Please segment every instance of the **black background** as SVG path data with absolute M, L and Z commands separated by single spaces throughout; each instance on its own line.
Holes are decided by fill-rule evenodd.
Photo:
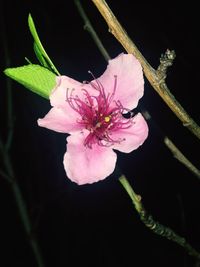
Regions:
M 128 196 L 114 175 L 100 182 L 90 185 L 78 186 L 66 178 L 62 162 L 66 147 L 66 136 L 37 126 L 37 119 L 43 117 L 50 108 L 49 102 L 27 90 L 17 83 L 13 81 L 13 107 L 15 123 L 14 136 L 11 152 L 12 163 L 32 221 L 34 231 L 37 235 L 46 266 L 96 266 L 100 267 L 115 266 L 125 267 L 130 266 L 194 266 L 194 261 L 177 245 L 154 234 L 143 225 L 134 209 Z M 200 168 L 199 159 L 199 141 L 180 122 L 165 104 L 145 79 L 145 93 L 139 104 L 139 109 L 146 108 L 151 114 L 154 121 L 148 121 L 149 135 L 143 146 L 130 154 L 118 154 L 118 164 L 128 178 L 137 193 L 142 195 L 144 205 L 154 218 L 184 236 L 195 248 L 200 250 L 200 181 L 173 157 L 163 142 L 163 133 L 168 135 L 193 163 Z M 106 68 L 106 63 L 88 33 L 83 30 L 83 23 L 78 13 L 73 1 L 59 1 L 54 2 L 15 0 L 10 2 L 0 0 L 1 34 L 0 51 L 1 76 L 0 99 L 1 138 L 5 140 L 7 134 L 6 95 L 6 78 L 3 73 L 6 66 L 3 42 L 6 41 L 12 67 L 25 65 L 24 56 L 28 57 L 32 62 L 36 62 L 32 47 L 32 38 L 27 25 L 28 12 L 32 14 L 41 40 L 47 52 L 60 72 L 80 81 L 90 79 L 87 71 L 91 70 L 97 78 Z M 194 119 L 200 124 L 199 113 L 199 17 L 197 5 L 192 2 L 181 3 L 172 2 L 152 3 L 125 1 L 106 1 L 139 49 L 154 68 L 158 67 L 160 55 L 168 48 L 176 51 L 177 56 L 173 65 L 169 70 L 167 80 L 170 90 Z M 20 266 L 33 267 L 37 266 L 19 217 L 15 202 L 9 184 L 2 178 L 0 182 L 0 266 Z M 124 50 L 108 31 L 107 26 L 91 1 L 82 1 L 84 6 L 97 32 L 111 56 L 115 57 Z

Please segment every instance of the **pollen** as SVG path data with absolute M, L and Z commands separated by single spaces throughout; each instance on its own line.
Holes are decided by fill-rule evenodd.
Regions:
M 106 116 L 104 119 L 105 122 L 108 123 L 110 121 L 111 117 L 112 116 Z

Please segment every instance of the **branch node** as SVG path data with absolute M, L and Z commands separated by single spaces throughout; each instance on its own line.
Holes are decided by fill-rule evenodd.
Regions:
M 186 122 L 182 124 L 184 125 L 183 126 L 187 127 L 192 125 L 192 123 L 190 122 Z
M 160 64 L 157 69 L 156 72 L 158 81 L 160 82 L 158 83 L 162 83 L 166 81 L 165 80 L 167 76 L 167 71 L 168 67 L 172 66 L 174 60 L 176 56 L 175 52 L 174 50 L 170 50 L 168 48 L 164 54 L 161 54 L 160 60 Z
M 200 139 L 200 128 L 194 120 L 190 116 L 185 110 L 182 106 L 175 98 L 168 88 L 165 82 L 166 76 L 166 71 L 169 66 L 171 66 L 173 61 L 175 57 L 175 52 L 168 49 L 165 53 L 160 60 L 160 65 L 157 70 L 153 69 L 144 57 L 130 38 L 110 9 L 105 0 L 91 0 L 96 6 L 104 18 L 108 26 L 108 28 L 112 29 L 112 32 L 115 37 L 123 47 L 127 53 L 135 54 L 134 55 L 140 62 L 144 71 L 145 76 L 156 91 L 170 108 L 182 122 L 191 121 L 191 125 L 187 128 Z

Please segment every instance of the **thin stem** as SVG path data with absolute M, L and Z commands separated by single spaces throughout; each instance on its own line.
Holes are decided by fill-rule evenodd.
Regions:
M 166 146 L 170 151 L 174 157 L 176 159 L 182 164 L 190 171 L 199 179 L 200 179 L 200 170 L 184 155 L 180 150 L 172 141 L 169 137 L 164 134 L 160 128 L 153 119 L 154 126 L 158 129 L 156 130 L 159 131 L 163 137 L 163 141 Z M 147 110 L 144 110 L 142 113 L 146 120 L 152 120 L 152 118 L 150 114 Z
M 20 217 L 29 241 L 36 259 L 38 266 L 39 267 L 44 267 L 43 261 L 42 258 L 37 241 L 35 237 L 32 232 L 31 222 L 30 221 L 26 206 L 21 191 L 19 187 L 16 179 L 14 173 L 10 157 L 8 152 L 3 145 L 1 138 L 0 140 L 0 152 L 3 159 L 3 161 L 6 172 L 1 171 L 1 174 L 10 182 L 11 188 L 15 198 L 16 203 L 19 213 Z
M 7 78 L 6 78 L 7 96 L 7 114 L 8 130 L 8 134 L 6 144 L 6 149 L 9 150 L 11 146 L 13 140 L 14 128 L 13 108 L 12 93 L 12 83 L 11 79 Z M 8 67 L 9 67 L 9 63 L 5 66 Z
M 169 149 L 172 153 L 175 158 L 190 170 L 196 177 L 200 179 L 200 170 L 195 167 L 183 154 L 175 145 L 167 136 L 164 138 L 164 142 L 165 144 Z
M 13 112 L 12 93 L 12 83 L 11 79 L 7 78 L 6 77 L 7 99 L 7 122 L 8 134 L 6 144 L 6 149 L 8 150 L 10 149 L 13 137 L 14 125 Z M 10 59 L 8 49 L 6 32 L 4 22 L 3 17 L 1 17 L 1 36 L 4 53 L 4 57 L 6 69 L 7 68 L 10 66 Z
M 130 184 L 126 178 L 125 175 L 121 175 L 119 178 L 120 183 L 121 183 L 131 199 L 135 207 L 136 211 L 140 214 L 143 209 L 141 202 L 141 196 L 135 193 L 133 189 L 130 185 Z
M 38 267 L 44 267 L 43 259 L 42 258 L 37 241 L 35 237 L 32 232 L 31 222 L 30 221 L 25 202 L 22 195 L 21 191 L 16 179 L 13 168 L 9 152 L 13 138 L 14 123 L 13 118 L 13 105 L 12 88 L 11 83 L 8 78 L 6 81 L 7 88 L 6 86 L 7 92 L 7 110 L 8 132 L 7 139 L 5 145 L 0 136 L 0 154 L 2 158 L 5 171 L 0 170 L 0 173 L 9 183 L 14 196 L 16 205 L 18 209 L 20 217 L 26 233 L 28 237 L 29 242 L 35 257 Z M 1 25 L 2 31 L 1 31 L 4 50 L 6 68 L 10 65 L 10 60 L 9 53 L 7 47 L 6 37 L 6 33 L 4 25 L 3 16 L 0 16 L 1 20 Z
M 0 150 L 6 172 L 0 171 L 0 175 L 1 174 L 10 182 L 11 188 L 15 198 L 16 203 L 22 223 L 33 251 L 38 267 L 44 267 L 43 261 L 42 258 L 37 241 L 35 237 L 32 232 L 31 222 L 30 221 L 25 202 L 23 198 L 22 194 L 16 179 L 14 173 L 10 157 L 7 150 L 3 149 L 2 142 L 0 139 Z
M 12 181 L 8 175 L 2 170 L 0 168 L 0 176 L 6 180 L 6 181 L 11 182 L 12 182 Z
M 100 39 L 94 30 L 91 23 L 82 6 L 82 5 L 79 0 L 74 0 L 75 4 L 76 5 L 80 15 L 82 18 L 85 24 L 84 25 L 84 29 L 88 31 L 93 39 L 95 43 L 104 57 L 107 62 L 110 58 L 110 57 L 108 53 L 104 47 Z
M 194 257 L 195 258 L 199 261 L 200 261 L 200 253 L 191 246 L 186 240 L 186 239 L 177 234 L 170 228 L 165 226 L 154 220 L 152 216 L 147 213 L 141 201 L 141 196 L 136 194 L 127 179 L 124 175 L 119 176 L 119 180 L 131 199 L 135 207 L 135 208 L 139 215 L 141 220 L 145 225 L 147 227 L 151 230 L 156 234 L 166 238 L 176 243 L 185 249 L 189 255 Z
M 152 67 L 147 61 L 144 57 L 130 38 L 117 19 L 107 4 L 105 0 L 92 0 L 95 5 L 101 14 L 104 18 L 109 28 L 109 30 L 121 44 L 128 53 L 134 54 L 141 64 L 143 68 L 145 74 L 147 78 L 152 86 L 165 102 L 169 107 L 181 121 L 183 125 L 189 129 L 192 133 L 200 139 L 200 128 L 197 124 L 189 115 L 175 98 L 170 91 L 167 86 L 164 80 L 159 76 L 158 72 L 154 69 Z
M 90 21 L 79 0 L 75 0 L 75 3 L 77 7 L 78 11 L 83 19 L 85 25 L 88 25 L 87 30 L 90 34 L 95 43 L 96 44 L 105 60 L 108 61 L 109 58 L 110 60 L 110 56 L 96 32 Z M 200 179 L 200 170 L 197 169 L 183 154 L 170 139 L 169 137 L 165 136 L 164 141 L 164 143 L 167 147 L 172 153 L 177 160 L 178 160 L 196 176 Z M 175 55 L 174 51 L 171 51 L 167 50 L 165 54 L 161 56 L 160 63 L 160 65 L 157 71 L 157 72 L 161 79 L 165 80 L 167 75 L 167 68 L 172 65 Z M 148 120 L 152 118 L 148 111 L 146 109 L 142 112 L 144 117 Z M 159 129 L 158 125 L 157 128 Z
M 14 194 L 16 202 L 19 212 L 23 225 L 29 240 L 31 246 L 37 262 L 38 266 L 39 267 L 44 267 L 43 259 L 42 259 L 39 247 L 36 239 L 32 231 L 32 228 L 25 203 L 21 193 L 21 191 L 16 181 L 15 180 L 12 184 L 12 190 Z

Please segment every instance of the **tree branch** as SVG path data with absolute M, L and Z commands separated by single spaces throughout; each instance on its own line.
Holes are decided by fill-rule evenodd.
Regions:
M 141 202 L 141 197 L 134 192 L 129 183 L 124 175 L 121 175 L 119 180 L 131 198 L 136 209 L 143 223 L 155 233 L 173 241 L 184 247 L 189 254 L 199 259 L 200 261 L 200 254 L 196 250 L 191 247 L 191 245 L 186 242 L 185 239 L 178 235 L 172 230 L 169 228 L 164 226 L 157 222 L 153 220 L 152 216 L 147 214 Z M 104 58 L 107 61 L 110 57 L 107 51 L 104 47 L 100 39 L 96 33 L 85 12 L 79 0 L 75 0 L 75 3 L 82 18 L 85 24 L 90 26 L 84 27 L 91 35 L 94 41 L 98 47 Z M 198 175 L 200 173 L 198 169 L 188 160 L 186 158 L 176 146 L 172 142 L 167 136 L 166 138 L 169 142 L 164 142 L 169 149 L 174 155 L 176 152 L 177 158 L 182 158 L 182 155 L 186 159 L 182 163 L 193 172 Z M 161 58 L 161 62 L 160 67 L 158 70 L 160 76 L 162 76 L 164 80 L 166 76 L 167 67 L 171 65 L 173 60 L 175 56 L 172 51 L 167 51 L 165 55 Z M 145 114 L 146 119 L 151 119 L 151 116 L 148 111 L 145 111 L 146 115 Z M 174 145 L 170 147 L 169 143 L 172 144 Z M 194 168 L 190 168 L 191 164 Z M 173 58 L 172 56 L 173 53 Z
M 175 145 L 167 136 L 164 138 L 164 142 L 165 144 L 169 149 L 172 153 L 175 158 L 186 167 L 197 177 L 200 179 L 200 170 L 195 167 L 183 154 Z
M 77 7 L 78 11 L 82 18 L 84 22 L 84 29 L 86 29 L 90 34 L 95 43 L 96 44 L 105 60 L 107 61 L 111 58 L 109 54 L 105 48 L 102 42 L 98 36 L 89 19 L 83 8 L 83 7 L 79 0 L 76 0 L 74 1 Z M 169 137 L 165 136 L 164 139 L 164 143 L 167 147 L 172 153 L 177 160 L 178 160 L 196 176 L 200 179 L 200 170 L 197 169 L 183 154 L 170 139 Z M 175 52 L 173 51 L 167 50 L 165 54 L 161 56 L 160 61 L 160 65 L 157 70 L 157 75 L 159 75 L 161 80 L 165 80 L 167 75 L 167 68 L 173 64 L 173 61 L 175 57 Z M 142 113 L 146 120 L 150 120 L 152 117 L 146 109 Z M 156 127 L 161 131 L 158 126 Z
M 104 18 L 109 28 L 109 30 L 121 44 L 128 53 L 134 54 L 141 64 L 143 68 L 146 77 L 149 81 L 152 86 L 165 102 L 174 113 L 181 121 L 183 125 L 189 129 L 194 135 L 200 139 L 200 128 L 197 124 L 189 115 L 175 98 L 170 91 L 167 86 L 164 80 L 160 77 L 159 72 L 159 67 L 157 72 L 147 61 L 144 57 L 130 38 L 110 9 L 105 0 L 92 0 L 95 5 L 101 14 Z
M 184 248 L 190 256 L 192 256 L 198 260 L 199 262 L 200 260 L 200 253 L 191 246 L 186 240 L 186 239 L 177 234 L 171 229 L 170 228 L 165 226 L 154 220 L 152 216 L 147 213 L 141 201 L 141 196 L 136 194 L 127 179 L 124 175 L 119 176 L 119 180 L 122 185 L 128 194 L 132 201 L 138 214 L 139 214 L 141 220 L 145 225 L 145 226 L 151 230 L 156 234 L 166 238 L 176 243 L 180 246 Z
M 190 171 L 199 179 L 200 179 L 200 170 L 195 166 L 194 165 L 180 150 L 173 142 L 169 137 L 164 134 L 160 128 L 152 118 L 150 114 L 147 110 L 143 110 L 142 113 L 146 120 L 152 120 L 154 124 L 154 125 L 157 129 L 162 135 L 163 137 L 163 141 L 166 146 L 170 151 L 174 157 L 176 159 L 181 163 Z

